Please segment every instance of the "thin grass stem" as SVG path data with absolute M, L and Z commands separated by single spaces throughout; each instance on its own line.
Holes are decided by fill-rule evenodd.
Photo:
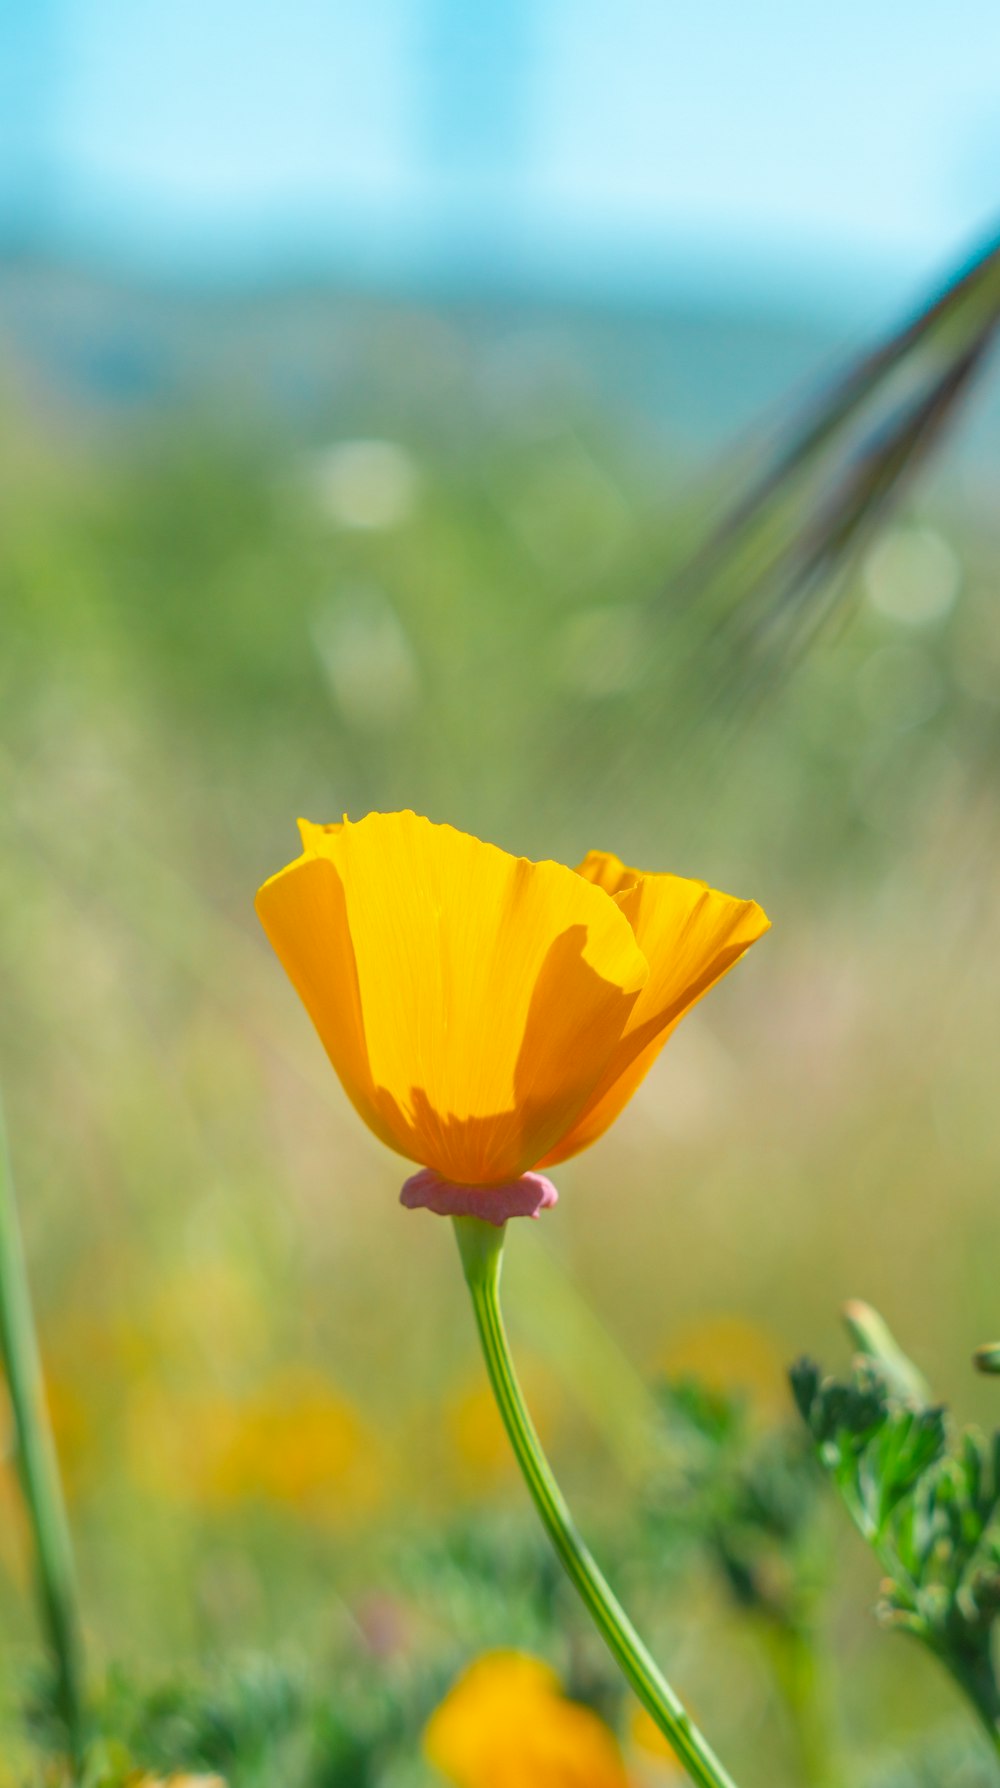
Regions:
M 34 1543 L 36 1582 L 41 1615 L 55 1671 L 56 1705 L 77 1779 L 83 1763 L 84 1733 L 82 1682 L 82 1648 L 73 1557 L 60 1476 L 49 1417 L 4 1124 L 0 1108 L 0 1344 L 13 1415 L 17 1467 Z

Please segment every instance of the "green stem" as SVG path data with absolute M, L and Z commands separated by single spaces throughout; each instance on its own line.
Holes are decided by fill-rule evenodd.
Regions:
M 844 1777 L 835 1750 L 826 1685 L 814 1634 L 806 1624 L 794 1619 L 786 1621 L 766 1621 L 763 1630 L 763 1639 L 770 1654 L 775 1682 L 788 1714 L 798 1752 L 802 1783 L 811 1788 L 836 1788 Z
M 618 1602 L 578 1532 L 544 1454 L 517 1381 L 500 1309 L 499 1290 L 504 1230 L 474 1217 L 457 1217 L 454 1222 L 466 1280 L 469 1287 L 489 1378 L 503 1422 L 528 1488 L 554 1549 L 627 1681 L 699 1788 L 736 1788 L 731 1779 L 661 1673 Z
M 0 1348 L 5 1366 L 14 1423 L 18 1470 L 34 1541 L 37 1584 L 42 1618 L 55 1665 L 57 1703 L 74 1766 L 79 1771 L 83 1758 L 82 1651 L 71 1544 L 45 1393 L 11 1170 L 0 1110 Z

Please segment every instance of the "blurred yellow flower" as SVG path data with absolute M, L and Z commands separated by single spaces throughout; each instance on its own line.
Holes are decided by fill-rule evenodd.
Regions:
M 17 1463 L 17 1443 L 13 1413 L 6 1387 L 0 1382 L 0 1568 L 21 1587 L 30 1582 L 34 1550 Z M 70 1384 L 48 1372 L 44 1383 L 46 1402 L 62 1479 L 69 1499 L 80 1491 L 91 1456 L 93 1433 L 89 1409 Z
M 775 1418 L 788 1410 L 789 1398 L 785 1352 L 775 1337 L 763 1326 L 734 1315 L 721 1314 L 701 1319 L 682 1328 L 670 1341 L 662 1357 L 664 1370 L 670 1379 L 695 1378 L 718 1393 L 743 1393 L 752 1411 L 762 1418 Z
M 432 1715 L 423 1733 L 426 1758 L 457 1788 L 627 1788 L 627 1777 L 615 1736 L 593 1711 L 565 1697 L 555 1673 L 539 1659 L 513 1651 L 499 1651 L 483 1655 L 464 1672 Z
M 632 1706 L 629 1724 L 629 1739 L 632 1746 L 655 1764 L 655 1777 L 657 1781 L 671 1775 L 683 1778 L 685 1771 L 665 1736 L 643 1706 L 636 1702 Z
M 466 1489 L 480 1490 L 518 1469 L 489 1384 L 466 1383 L 449 1398 L 444 1411 L 445 1425 L 451 1443 L 450 1456 Z M 549 1446 L 558 1417 L 558 1401 L 552 1379 L 540 1362 L 529 1357 L 520 1375 L 544 1444 Z
M 380 1488 L 374 1442 L 351 1404 L 334 1394 L 320 1374 L 300 1370 L 276 1375 L 266 1382 L 242 1410 L 215 1467 L 213 1487 L 222 1501 L 254 1495 L 319 1519 L 372 1504 Z
M 390 1147 L 429 1171 L 408 1182 L 409 1200 L 450 1212 L 471 1211 L 497 1222 L 512 1214 L 533 1214 L 556 1194 L 543 1180 L 526 1189 L 521 1175 L 565 1159 L 594 1142 L 618 1115 L 681 1017 L 768 927 L 760 907 L 669 874 L 644 874 L 606 853 L 592 852 L 577 869 L 518 858 L 451 828 L 404 811 L 326 826 L 300 822 L 304 853 L 260 888 L 256 906 L 265 931 L 311 1016 L 348 1095 L 365 1122 Z
M 29 1576 L 28 1567 L 31 1541 L 25 1515 L 22 1493 L 13 1458 L 9 1455 L 0 1459 L 0 1567 L 21 1586 L 26 1585 Z
M 471 1483 L 479 1486 L 515 1469 L 516 1465 L 489 1385 L 475 1385 L 466 1388 L 450 1400 L 445 1410 L 445 1425 L 452 1443 L 456 1460 Z
M 55 1376 L 51 1370 L 45 1375 L 45 1390 L 50 1422 L 64 1486 L 71 1497 L 79 1491 L 90 1463 L 94 1431 L 92 1409 L 82 1393 L 68 1377 Z
M 324 1525 L 371 1508 L 381 1494 L 382 1476 L 378 1445 L 351 1404 L 333 1392 L 321 1374 L 297 1369 L 272 1374 L 242 1401 L 230 1401 L 219 1395 L 170 1399 L 157 1385 L 145 1385 L 134 1401 L 130 1426 L 131 1453 L 136 1475 L 152 1489 L 210 1508 L 225 1508 L 254 1500 L 284 1507 Z

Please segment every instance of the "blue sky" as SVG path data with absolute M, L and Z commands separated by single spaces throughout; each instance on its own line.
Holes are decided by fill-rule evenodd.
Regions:
M 711 282 L 763 291 L 771 280 L 908 287 L 946 263 L 1000 212 L 1000 7 L 995 0 L 841 0 L 835 9 L 786 0 L 721 0 L 696 7 L 663 0 L 368 0 L 361 6 L 302 0 L 0 0 L 0 204 L 20 204 L 72 240 L 154 267 L 275 272 L 292 259 L 372 271 L 508 257 L 511 271 L 558 278 L 561 269 L 599 283 Z

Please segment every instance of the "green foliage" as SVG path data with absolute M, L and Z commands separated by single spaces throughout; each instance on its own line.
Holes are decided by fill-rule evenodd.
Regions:
M 212 1672 L 188 1673 L 146 1689 L 119 1667 L 112 1672 L 95 1701 L 84 1788 L 128 1788 L 147 1773 L 158 1779 L 178 1774 L 221 1776 L 229 1788 L 332 1788 L 362 1788 L 387 1779 L 395 1766 L 417 1754 L 420 1726 L 429 1706 L 426 1684 L 419 1697 L 389 1669 L 376 1669 L 372 1662 L 337 1671 L 328 1683 L 317 1680 L 302 1667 L 263 1657 L 251 1657 Z M 40 1707 L 34 1720 L 37 1738 L 48 1726 Z
M 942 1407 L 922 1403 L 904 1392 L 894 1358 L 861 1354 L 847 1379 L 823 1378 L 817 1365 L 803 1359 L 791 1371 L 792 1390 L 819 1457 L 858 1529 L 871 1546 L 886 1574 L 878 1611 L 885 1624 L 915 1636 L 937 1656 L 962 1687 L 1000 1750 L 1000 1693 L 993 1656 L 994 1630 L 1000 1608 L 1000 1434 L 988 1439 L 974 1426 L 957 1430 Z
M 700 1548 L 720 1573 L 737 1606 L 795 1626 L 803 1616 L 803 1590 L 810 1593 L 812 1572 L 797 1569 L 805 1552 L 815 1546 L 812 1525 L 818 1481 L 808 1448 L 797 1433 L 784 1426 L 756 1432 L 744 1401 L 688 1378 L 661 1385 L 659 1396 L 668 1451 L 668 1468 L 649 1498 L 647 1519 L 665 1552 L 683 1545 Z
M 641 1497 L 636 1520 L 607 1531 L 599 1546 L 617 1575 L 639 1565 L 649 1605 L 711 1568 L 736 1621 L 759 1640 L 791 1753 L 787 1778 L 806 1788 L 988 1788 L 981 1759 L 960 1733 L 946 1731 L 910 1751 L 840 1758 L 819 1640 L 833 1564 L 814 1449 L 877 1543 L 891 1582 L 884 1587 L 887 1616 L 911 1631 L 917 1581 L 925 1619 L 942 1597 L 974 1627 L 972 1605 L 987 1616 L 986 1580 L 961 1569 L 977 1533 L 989 1526 L 996 1467 L 979 1436 L 950 1441 L 941 1412 L 907 1405 L 886 1386 L 877 1362 L 863 1359 L 849 1382 L 823 1381 L 812 1365 L 795 1369 L 797 1396 L 809 1415 L 809 1435 L 785 1423 L 760 1425 L 744 1402 L 689 1379 L 658 1386 L 659 1464 Z M 420 1755 L 425 1720 L 471 1656 L 511 1644 L 552 1659 L 569 1689 L 621 1729 L 629 1709 L 601 1647 L 584 1645 L 559 1573 L 528 1517 L 468 1512 L 401 1545 L 392 1573 L 400 1599 L 373 1616 L 358 1615 L 316 1662 L 294 1652 L 216 1658 L 151 1681 L 119 1664 L 92 1690 L 85 1788 L 133 1788 L 148 1775 L 160 1782 L 175 1774 L 217 1775 L 234 1788 L 425 1788 L 432 1778 Z M 37 1675 L 23 1704 L 35 1753 L 49 1760 L 23 1787 L 68 1788 L 57 1772 L 64 1740 L 51 1677 Z M 955 1625 L 945 1629 L 956 1659 L 963 1656 Z
M 978 1743 L 971 1743 L 967 1734 L 950 1730 L 946 1734 L 921 1746 L 919 1752 L 904 1756 L 893 1756 L 878 1766 L 868 1780 L 868 1788 L 945 1788 L 995 1788 L 996 1771 Z

